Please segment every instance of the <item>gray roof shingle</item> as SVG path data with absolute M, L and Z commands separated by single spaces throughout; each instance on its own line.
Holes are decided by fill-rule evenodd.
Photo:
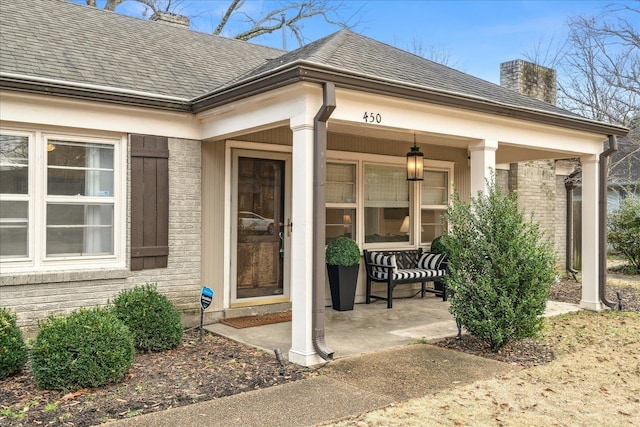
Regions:
M 283 53 L 276 49 L 202 33 L 161 23 L 128 17 L 111 12 L 71 3 L 65 0 L 13 0 L 1 2 L 0 10 L 0 72 L 9 73 L 124 89 L 189 99 L 208 93 L 246 72 Z
M 565 115 L 573 115 L 572 113 L 542 101 L 518 93 L 514 91 L 415 55 L 394 47 L 363 36 L 345 29 L 267 62 L 241 79 L 247 80 L 255 76 L 268 73 L 278 68 L 297 63 L 315 64 L 322 67 L 329 67 L 372 78 L 422 87 L 442 92 L 459 94 L 492 101 L 497 103 L 516 106 Z
M 101 99 L 119 101 L 109 95 L 122 91 L 141 93 L 141 97 L 159 99 L 163 97 L 177 98 L 177 108 L 184 110 L 196 109 L 210 100 L 225 103 L 224 91 L 243 95 L 236 88 L 253 83 L 281 68 L 313 67 L 352 78 L 377 81 L 385 92 L 393 93 L 392 85 L 413 93 L 421 91 L 444 95 L 446 99 L 456 98 L 472 100 L 475 109 L 486 111 L 500 109 L 502 114 L 510 116 L 513 110 L 534 111 L 538 121 L 546 121 L 548 116 L 576 122 L 569 126 L 580 128 L 587 123 L 596 123 L 544 102 L 529 97 L 347 30 L 343 30 L 290 52 L 198 32 L 158 22 L 147 21 L 61 0 L 10 0 L 0 4 L 0 71 L 5 80 L 15 79 L 6 87 L 15 87 L 15 80 L 53 79 L 70 84 L 92 85 L 99 87 L 92 96 Z M 604 124 L 596 124 L 607 133 L 626 134 L 626 129 Z M 47 81 L 38 83 L 41 92 L 48 92 Z M 90 95 L 73 93 L 68 95 L 85 97 Z

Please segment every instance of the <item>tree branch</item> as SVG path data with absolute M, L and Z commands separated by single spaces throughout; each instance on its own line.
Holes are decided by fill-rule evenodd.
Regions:
M 216 28 L 212 34 L 219 35 L 229 20 L 229 19 L 233 13 L 244 5 L 244 0 L 233 0 L 231 4 L 227 9 L 221 20 Z

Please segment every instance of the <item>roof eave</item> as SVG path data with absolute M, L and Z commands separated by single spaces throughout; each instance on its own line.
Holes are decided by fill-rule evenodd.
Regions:
M 300 61 L 254 77 L 250 79 L 191 100 L 157 94 L 152 94 L 115 88 L 69 82 L 3 73 L 0 74 L 0 89 L 12 90 L 33 93 L 112 103 L 130 106 L 154 108 L 173 111 L 197 113 L 294 83 L 304 81 L 322 83 L 330 80 L 338 87 L 392 96 L 472 111 L 494 114 L 500 116 L 606 135 L 624 136 L 629 132 L 627 128 L 577 117 L 560 115 L 538 110 L 524 108 L 457 93 L 448 92 L 386 80 L 369 76 L 358 75 L 308 62 Z
M 627 128 L 577 117 L 556 114 L 549 112 L 510 105 L 457 93 L 440 91 L 438 90 L 354 74 L 303 62 L 296 62 L 251 79 L 192 100 L 192 110 L 196 113 L 255 95 L 299 81 L 322 82 L 330 81 L 339 87 L 398 97 L 473 111 L 493 114 L 505 117 L 529 121 L 593 133 L 622 136 L 630 132 Z
M 116 88 L 46 79 L 2 73 L 0 77 L 0 89 L 10 90 L 36 94 L 50 95 L 84 100 L 99 101 L 130 106 L 151 108 L 183 112 L 191 112 L 189 100 L 180 98 L 120 89 Z

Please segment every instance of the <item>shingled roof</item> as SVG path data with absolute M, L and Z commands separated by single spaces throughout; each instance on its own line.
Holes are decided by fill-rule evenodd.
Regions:
M 180 98 L 187 100 L 210 92 L 243 74 L 263 64 L 269 59 L 280 56 L 284 51 L 236 40 L 202 33 L 161 23 L 134 18 L 62 0 L 13 0 L 2 2 L 0 9 L 0 34 L 2 46 L 0 50 L 0 72 L 143 92 Z
M 612 134 L 624 135 L 627 129 L 585 119 L 559 108 L 347 30 L 343 30 L 290 52 L 126 16 L 61 0 L 14 0 L 3 2 L 0 11 L 0 87 L 11 89 L 189 111 L 199 111 L 253 94 L 297 81 L 333 81 L 340 86 L 404 97 L 508 116 Z
M 578 116 L 548 103 L 520 94 L 514 91 L 402 50 L 345 29 L 266 62 L 240 80 L 248 80 L 255 76 L 267 74 L 291 64 L 312 64 L 322 68 L 351 73 L 371 79 L 425 88 L 444 93 L 456 94 L 493 101 L 501 104 L 517 106 L 560 114 Z

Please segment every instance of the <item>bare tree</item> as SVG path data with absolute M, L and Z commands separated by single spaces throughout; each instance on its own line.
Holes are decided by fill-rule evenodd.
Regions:
M 437 63 L 451 67 L 456 67 L 457 61 L 453 60 L 451 51 L 441 46 L 425 45 L 422 39 L 413 38 L 407 50 L 416 55 L 430 60 Z
M 126 0 L 107 0 L 107 1 L 104 7 L 105 10 L 114 11 L 116 7 L 125 1 Z M 86 0 L 86 4 L 89 6 L 93 7 L 97 7 L 96 0 Z
M 302 47 L 306 40 L 303 34 L 304 24 L 308 19 L 316 17 L 323 19 L 326 23 L 343 28 L 351 28 L 356 25 L 361 9 L 357 10 L 348 17 L 342 15 L 348 9 L 343 1 L 337 0 L 286 0 L 270 2 L 273 7 L 264 9 L 258 13 L 246 11 L 247 0 L 231 0 L 221 17 L 212 33 L 217 35 L 222 34 L 228 27 L 233 18 L 239 20 L 244 27 L 229 37 L 241 40 L 248 40 L 286 28 L 292 33 Z M 154 14 L 159 12 L 172 13 L 181 13 L 188 10 L 190 3 L 180 0 L 129 0 L 143 4 L 147 9 L 143 15 Z M 113 11 L 126 0 L 107 0 L 104 9 Z M 88 6 L 97 7 L 96 0 L 85 0 Z
M 558 71 L 558 104 L 564 108 L 581 115 L 596 120 L 628 126 L 631 130 L 619 152 L 614 155 L 610 167 L 612 184 L 636 186 L 630 191 L 637 191 L 640 165 L 640 30 L 637 25 L 640 20 L 640 0 L 630 3 L 609 6 L 596 16 L 578 16 L 570 18 L 568 22 L 569 32 L 567 40 L 561 43 L 550 42 L 546 47 L 541 44 L 536 45 L 526 56 L 528 60 L 554 68 Z

